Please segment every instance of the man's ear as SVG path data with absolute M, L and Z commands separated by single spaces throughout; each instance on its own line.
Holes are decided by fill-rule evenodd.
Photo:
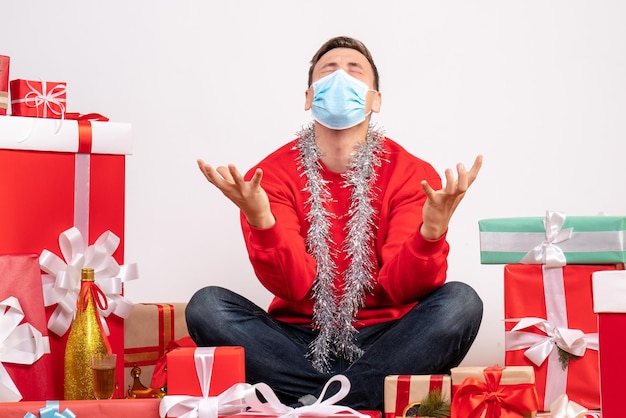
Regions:
M 307 111 L 311 109 L 311 107 L 313 99 L 313 92 L 312 88 L 310 88 L 305 91 L 305 101 L 304 110 Z
M 374 113 L 378 113 L 380 110 L 382 102 L 382 96 L 380 92 L 376 90 L 373 94 L 371 107 L 371 111 Z

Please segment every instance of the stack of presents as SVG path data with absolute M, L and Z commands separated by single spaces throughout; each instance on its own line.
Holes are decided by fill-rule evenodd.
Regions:
M 186 334 L 182 304 L 133 304 L 123 296 L 124 283 L 139 277 L 136 264 L 124 264 L 125 157 L 131 153 L 131 125 L 116 123 L 99 114 L 67 112 L 66 83 L 21 79 L 9 80 L 9 57 L 0 56 L 0 306 L 0 417 L 77 416 L 210 417 L 225 416 L 344 416 L 397 418 L 407 416 L 472 418 L 477 417 L 588 417 L 623 418 L 620 395 L 626 370 L 621 358 L 626 342 L 625 217 L 577 217 L 549 211 L 545 217 L 488 219 L 479 221 L 481 264 L 504 264 L 505 364 L 455 368 L 447 375 L 389 375 L 384 382 L 384 411 L 355 411 L 340 404 L 351 384 L 343 375 L 336 376 L 327 383 L 338 382 L 341 390 L 331 396 L 323 396 L 316 404 L 295 410 L 280 403 L 268 385 L 246 385 L 244 354 L 242 347 L 195 347 Z M 82 267 L 94 268 L 97 283 L 106 296 L 108 307 L 98 312 L 114 352 L 118 353 L 117 382 L 123 382 L 112 401 L 63 401 L 63 371 L 65 344 L 73 321 Z

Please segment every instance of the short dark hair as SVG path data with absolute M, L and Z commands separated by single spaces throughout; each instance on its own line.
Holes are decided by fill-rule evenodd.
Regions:
M 310 87 L 312 83 L 313 71 L 314 67 L 322 56 L 331 50 L 337 48 L 348 48 L 356 50 L 365 56 L 373 69 L 374 77 L 374 89 L 379 91 L 379 76 L 378 71 L 371 54 L 367 47 L 360 41 L 351 37 L 341 36 L 332 38 L 325 43 L 324 43 L 314 55 L 310 62 L 309 74 L 308 75 L 308 86 Z

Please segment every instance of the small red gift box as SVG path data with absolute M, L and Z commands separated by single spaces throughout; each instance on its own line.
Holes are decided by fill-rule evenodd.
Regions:
M 451 369 L 452 399 L 451 418 L 483 417 L 530 418 L 535 416 L 538 409 L 538 402 L 533 368 L 529 366 L 512 366 L 503 368 L 495 366 L 486 368 L 480 367 L 457 367 Z
M 9 74 L 10 64 L 10 59 L 8 56 L 0 55 L 0 115 L 6 115 L 8 107 Z
M 217 396 L 232 386 L 237 383 L 245 383 L 245 363 L 243 347 L 223 346 L 225 347 L 201 347 L 197 348 L 189 347 L 176 348 L 167 354 L 167 396 L 175 395 L 202 396 L 202 392 L 197 372 L 196 359 L 201 357 L 211 372 L 209 386 L 208 396 Z
M 0 235 L 0 254 L 29 253 L 41 255 L 44 250 L 60 255 L 59 236 L 74 225 L 80 230 L 86 243 L 90 244 L 108 230 L 120 238 L 120 242 L 113 256 L 119 264 L 123 264 L 124 248 L 125 154 L 130 154 L 130 124 L 122 123 L 65 120 L 58 132 L 54 125 L 60 121 L 39 118 L 34 124 L 32 118 L 5 117 L 0 124 Z M 61 336 L 50 332 L 50 343 L 54 381 L 54 392 L 47 399 L 63 399 L 64 353 L 68 332 Z M 111 314 L 107 319 L 113 351 L 118 353 L 118 381 L 123 383 L 123 318 Z M 48 306 L 46 316 L 51 319 L 56 306 Z M 122 395 L 124 388 L 120 385 L 118 396 Z
M 449 375 L 391 375 L 385 377 L 384 388 L 384 412 L 385 418 L 392 418 L 399 417 L 414 416 L 415 414 L 410 411 L 413 407 L 417 407 L 430 393 L 436 390 L 440 391 L 442 401 L 450 403 L 451 399 L 451 380 Z
M 10 81 L 11 97 L 11 114 L 15 116 L 22 116 L 59 119 L 64 117 L 66 110 L 66 82 L 52 82 L 17 79 Z
M 626 303 L 626 271 L 604 271 L 592 273 L 593 287 L 594 309 L 598 314 L 599 348 L 601 403 L 602 417 L 607 418 L 621 418 L 624 414 L 624 406 L 622 400 L 624 386 L 623 381 L 626 371 L 624 364 L 624 347 L 626 347 Z
M 48 339 L 48 334 L 41 282 L 38 255 L 0 255 L 0 302 L 12 296 L 18 300 L 24 315 L 22 323 L 28 323 L 40 333 L 43 338 Z M 0 354 L 0 360 L 10 379 L 16 386 L 19 393 L 10 394 L 6 385 L 0 396 L 0 402 L 7 401 L 3 396 L 10 396 L 12 400 L 18 401 L 20 396 L 22 400 L 27 401 L 47 399 L 54 395 L 53 387 L 52 362 L 50 354 L 44 354 L 32 364 L 15 364 L 15 357 L 24 355 L 26 346 L 18 345 L 12 353 L 5 339 L 0 343 L 3 347 Z M 1 379 L 5 385 L 7 376 L 2 377 L 4 371 L 0 370 Z M 2 321 L 3 328 L 9 325 L 6 321 Z M 6 333 L 9 329 L 2 329 L 2 334 Z M 0 314 L 5 315 L 4 310 Z
M 540 405 L 538 410 L 546 410 L 564 392 L 573 401 L 589 409 L 595 409 L 600 407 L 597 332 L 597 318 L 592 305 L 592 273 L 603 270 L 616 270 L 616 265 L 572 265 L 550 268 L 540 265 L 512 265 L 504 266 L 504 298 L 506 325 L 506 345 L 505 366 L 532 366 L 535 371 L 537 389 Z

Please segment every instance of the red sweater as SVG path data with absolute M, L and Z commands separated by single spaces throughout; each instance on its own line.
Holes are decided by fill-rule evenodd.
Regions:
M 377 213 L 375 220 L 377 227 L 375 235 L 375 265 L 373 291 L 365 296 L 364 306 L 357 315 L 356 328 L 400 318 L 416 304 L 420 297 L 441 286 L 446 280 L 448 245 L 445 236 L 433 241 L 424 239 L 419 232 L 422 221 L 422 209 L 426 196 L 419 183 L 425 178 L 434 189 L 441 188 L 441 179 L 431 165 L 409 153 L 397 143 L 387 138 L 384 142 L 385 152 L 382 156 L 382 166 L 376 168 L 377 180 L 375 184 L 376 198 L 372 204 Z M 306 178 L 299 169 L 297 161 L 299 155 L 292 141 L 272 153 L 246 174 L 248 181 L 257 167 L 262 167 L 264 174 L 261 185 L 268 194 L 276 225 L 267 229 L 258 229 L 250 226 L 242 215 L 242 228 L 250 260 L 260 282 L 275 296 L 268 309 L 269 313 L 277 319 L 307 326 L 312 326 L 313 308 L 312 288 L 316 274 L 316 261 L 306 250 L 305 243 L 309 225 L 305 203 L 310 195 L 305 191 Z M 339 272 L 337 280 L 341 281 L 348 264 L 342 252 L 347 216 L 340 216 L 347 213 L 350 203 L 351 189 L 343 187 L 344 181 L 340 174 L 329 170 L 322 165 L 322 174 L 334 199 L 329 210 L 338 216 L 332 219 L 334 250 L 339 256 L 334 258 Z

